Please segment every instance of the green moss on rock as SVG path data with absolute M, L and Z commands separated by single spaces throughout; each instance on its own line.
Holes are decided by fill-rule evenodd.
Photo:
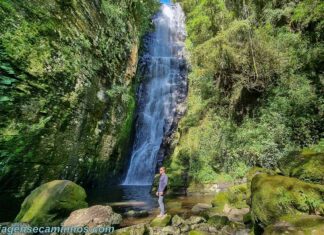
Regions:
M 246 202 L 248 201 L 246 201 L 249 196 L 250 192 L 248 189 L 246 184 L 239 184 L 241 185 L 236 185 L 230 188 L 229 191 L 229 203 L 234 207 L 240 209 L 249 207 L 248 206 Z
M 246 184 L 239 184 L 241 185 L 236 185 L 231 187 L 226 191 L 218 193 L 215 197 L 212 202 L 213 208 L 214 206 L 213 211 L 223 212 L 225 205 L 227 204 L 232 207 L 238 208 L 239 209 L 248 207 L 246 200 L 249 196 L 249 191 Z
M 251 182 L 254 176 L 261 173 L 266 173 L 270 175 L 276 175 L 276 172 L 270 169 L 258 167 L 252 167 L 247 173 L 245 176 L 247 180 L 248 189 L 249 187 L 250 189 Z
M 142 235 L 146 234 L 147 230 L 147 229 L 145 224 L 140 224 L 132 226 L 124 228 L 123 228 L 116 230 L 111 234 L 115 235 Z
M 304 151 L 303 153 L 299 154 L 294 154 L 282 159 L 279 163 L 280 170 L 287 176 L 295 177 L 305 181 L 315 183 L 324 184 L 324 153 L 318 153 L 308 152 Z
M 267 227 L 266 228 L 263 234 L 264 235 L 271 235 L 292 234 L 305 234 L 319 235 L 324 234 L 324 217 L 317 216 L 313 215 L 289 215 L 281 218 L 280 218 L 278 222 Z
M 207 222 L 209 224 L 218 229 L 219 229 L 225 226 L 226 225 L 230 224 L 228 223 L 230 222 L 228 217 L 219 215 L 215 215 L 211 217 L 210 217 Z
M 222 212 L 226 203 L 228 203 L 228 192 L 221 192 L 217 193 L 212 202 L 213 207 L 213 211 L 218 212 Z
M 45 225 L 49 226 L 52 225 L 58 225 L 73 211 L 87 206 L 86 200 L 86 194 L 84 189 L 76 184 L 70 181 L 66 180 L 57 180 L 44 184 L 33 190 L 29 196 L 25 198 L 24 202 L 22 204 L 21 209 L 15 220 L 17 222 L 27 223 L 31 225 L 38 225 L 36 226 Z
M 289 214 L 293 215 L 302 213 L 313 214 L 324 214 L 324 186 L 304 182 L 297 179 L 278 175 L 272 176 L 265 174 L 259 174 L 254 177 L 251 184 L 251 213 L 253 221 L 265 226 L 269 225 L 275 222 L 281 217 Z
M 208 233 L 204 231 L 196 230 L 191 230 L 188 235 L 208 235 Z
M 150 17 L 158 10 L 159 4 L 156 0 L 140 1 L 89 1 L 81 0 L 57 1 L 43 0 L 23 1 L 13 0 L 0 2 L 0 70 L 0 110 L 1 114 L 0 140 L 1 144 L 0 157 L 0 191 L 13 192 L 15 197 L 23 197 L 42 182 L 46 182 L 59 178 L 70 179 L 84 185 L 113 178 L 120 173 L 124 166 L 127 148 L 129 144 L 135 106 L 135 89 L 137 81 L 135 77 L 140 39 L 151 25 Z M 37 166 L 46 166 L 30 171 Z
M 164 217 L 158 218 L 160 217 L 155 218 L 150 222 L 150 226 L 153 227 L 164 227 L 170 224 L 171 220 L 171 215 L 166 214 Z

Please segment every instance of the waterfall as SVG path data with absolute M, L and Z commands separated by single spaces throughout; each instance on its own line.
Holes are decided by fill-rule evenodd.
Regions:
M 131 155 L 131 159 L 126 177 L 122 185 L 151 185 L 155 174 L 159 153 L 161 149 L 164 138 L 173 129 L 175 123 L 183 111 L 181 105 L 185 99 L 187 87 L 186 74 L 186 69 L 184 55 L 185 25 L 185 16 L 179 4 L 162 4 L 160 11 L 154 18 L 155 32 L 150 35 L 148 42 L 148 53 L 142 57 L 143 63 L 143 73 L 145 78 L 140 87 L 137 95 L 138 103 L 137 117 L 134 142 Z

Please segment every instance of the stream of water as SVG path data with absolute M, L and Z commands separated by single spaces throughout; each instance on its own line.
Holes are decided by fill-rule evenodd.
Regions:
M 123 185 L 151 185 L 155 174 L 158 160 L 158 156 L 164 136 L 168 133 L 173 126 L 174 120 L 177 116 L 178 109 L 178 104 L 183 102 L 183 87 L 186 86 L 186 80 L 182 72 L 184 62 L 185 16 L 179 4 L 162 4 L 160 11 L 153 20 L 155 27 L 155 32 L 152 34 L 148 43 L 148 53 L 143 57 L 146 63 L 145 80 L 141 85 L 138 94 L 138 106 L 135 136 L 135 140 L 133 145 L 130 164 Z

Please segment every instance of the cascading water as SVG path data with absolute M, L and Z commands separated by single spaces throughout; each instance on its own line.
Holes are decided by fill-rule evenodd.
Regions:
M 148 46 L 148 53 L 142 58 L 144 66 L 144 73 L 145 80 L 141 85 L 138 94 L 138 114 L 136 124 L 136 131 L 134 143 L 131 156 L 131 160 L 127 174 L 125 179 L 122 185 L 151 185 L 154 177 L 159 154 L 163 140 L 168 133 L 174 128 L 174 124 L 183 112 L 181 105 L 185 99 L 187 86 L 186 82 L 186 69 L 184 55 L 185 25 L 185 16 L 179 4 L 162 4 L 160 11 L 153 20 L 155 25 L 155 32 L 151 35 Z

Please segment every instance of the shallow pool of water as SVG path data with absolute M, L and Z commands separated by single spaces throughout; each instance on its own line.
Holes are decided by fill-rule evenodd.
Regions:
M 149 221 L 159 213 L 157 197 L 153 194 L 151 194 L 151 186 L 108 186 L 105 188 L 100 188 L 94 189 L 90 192 L 88 192 L 88 199 L 89 205 L 109 205 L 113 208 L 115 212 L 122 214 L 130 210 L 146 210 L 149 212 L 149 216 L 144 218 L 124 218 L 121 226 L 128 226 Z M 175 214 L 181 215 L 182 217 L 186 218 L 192 215 L 191 208 L 198 203 L 210 203 L 212 199 L 213 195 L 205 195 L 175 196 L 167 195 L 165 198 L 167 213 L 174 215 Z

